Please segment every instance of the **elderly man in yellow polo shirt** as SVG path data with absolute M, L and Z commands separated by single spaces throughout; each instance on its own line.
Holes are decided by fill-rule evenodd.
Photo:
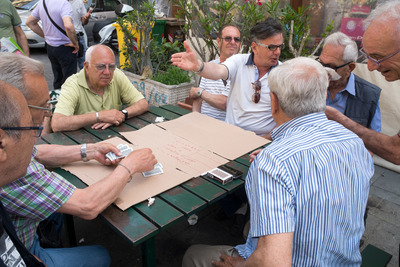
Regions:
M 148 104 L 141 93 L 136 89 L 122 71 L 116 68 L 114 54 L 112 50 L 108 47 L 103 45 L 90 46 L 86 53 L 86 60 L 84 63 L 84 67 L 80 72 L 69 77 L 62 86 L 61 90 L 53 117 L 51 125 L 54 132 L 75 130 L 83 127 L 89 125 L 94 129 L 104 129 L 113 125 L 117 126 L 127 119 L 139 115 L 148 110 Z M 125 109 L 121 109 L 123 104 L 127 106 Z

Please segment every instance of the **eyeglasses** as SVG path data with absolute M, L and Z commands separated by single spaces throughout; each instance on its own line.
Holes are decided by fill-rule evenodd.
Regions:
M 253 83 L 252 84 L 253 88 L 255 91 L 255 92 L 252 96 L 252 101 L 257 104 L 260 100 L 261 96 L 260 94 L 261 88 L 261 82 L 258 80 Z
M 28 105 L 28 107 L 36 109 L 44 110 L 45 112 L 45 116 L 50 116 L 52 112 L 55 107 L 54 103 L 48 102 L 46 107 L 41 107 L 32 105 Z
M 240 37 L 234 37 L 229 36 L 221 38 L 222 39 L 229 43 L 230 42 L 233 40 L 234 40 L 236 44 L 237 43 L 241 42 L 241 41 Z
M 336 71 L 341 68 L 348 65 L 349 64 L 353 62 L 354 61 L 350 61 L 346 63 L 339 66 L 335 66 L 328 64 L 323 63 L 318 56 L 316 59 L 317 63 L 318 61 L 323 67 L 327 67 L 332 69 Z
M 273 52 L 275 51 L 279 48 L 281 51 L 284 47 L 284 43 L 283 43 L 280 45 L 267 45 L 257 42 L 256 43 L 257 45 L 267 48 L 271 51 Z
M 364 50 L 364 48 L 362 48 L 359 50 L 361 54 L 370 60 L 377 64 L 378 68 L 380 67 L 380 63 L 394 56 L 400 52 L 400 49 L 393 53 L 387 56 L 380 59 L 375 59 L 368 55 L 367 54 Z
M 109 71 L 114 71 L 116 69 L 116 65 L 114 64 L 94 64 L 97 70 L 100 71 L 104 71 L 107 67 L 108 66 Z
M 0 129 L 5 130 L 19 131 L 28 130 L 34 130 L 35 132 L 35 137 L 40 137 L 43 130 L 43 126 L 32 126 L 28 127 L 3 127 Z

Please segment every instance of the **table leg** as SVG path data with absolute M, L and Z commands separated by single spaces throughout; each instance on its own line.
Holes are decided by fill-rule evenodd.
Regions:
M 74 223 L 72 215 L 64 214 L 63 215 L 63 221 L 65 228 L 66 239 L 67 243 L 66 245 L 69 247 L 73 247 L 77 246 L 76 239 Z
M 141 244 L 142 254 L 143 266 L 146 267 L 155 267 L 156 265 L 156 252 L 155 241 L 154 236 L 143 243 Z

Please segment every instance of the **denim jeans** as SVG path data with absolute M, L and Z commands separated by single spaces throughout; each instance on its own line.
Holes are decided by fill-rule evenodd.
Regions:
M 69 248 L 41 248 L 38 235 L 36 234 L 33 244 L 29 250 L 33 254 L 39 258 L 47 267 L 68 267 L 66 266 L 75 267 L 86 266 L 101 267 L 106 267 L 110 266 L 111 262 L 110 256 L 108 252 L 104 247 L 100 246 L 80 246 Z M 48 218 L 54 218 L 57 226 L 62 226 L 62 215 L 58 213 L 55 213 Z M 58 232 L 61 233 L 61 227 L 56 227 Z
M 50 60 L 54 77 L 53 85 L 53 89 L 60 89 L 62 85 L 68 77 L 77 72 L 77 59 L 76 54 L 72 53 L 74 49 L 73 47 L 61 45 L 62 46 L 54 47 L 46 44 L 48 58 Z

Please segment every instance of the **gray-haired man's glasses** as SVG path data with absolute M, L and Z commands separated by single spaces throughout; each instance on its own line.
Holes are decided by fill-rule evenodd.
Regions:
M 393 53 L 380 59 L 375 59 L 368 55 L 367 54 L 364 50 L 364 48 L 362 48 L 359 50 L 361 54 L 370 60 L 377 64 L 378 68 L 380 67 L 380 63 L 394 56 L 400 52 L 400 49 Z
M 49 102 L 48 102 L 46 107 L 41 107 L 32 105 L 28 105 L 28 107 L 36 109 L 44 110 L 45 112 L 45 116 L 49 116 L 51 115 L 53 110 L 55 106 L 53 103 Z
M 5 130 L 18 131 L 29 130 L 33 130 L 35 134 L 33 135 L 36 137 L 40 137 L 43 130 L 43 126 L 31 126 L 29 127 L 3 127 L 0 129 Z

